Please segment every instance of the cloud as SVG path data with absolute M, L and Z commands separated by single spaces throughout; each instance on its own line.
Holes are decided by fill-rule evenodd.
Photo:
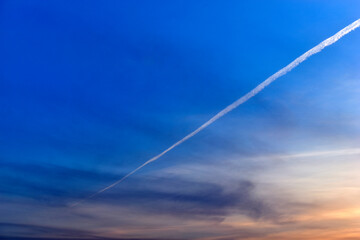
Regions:
M 4 222 L 0 222 L 0 229 L 1 233 L 0 235 L 0 239 L 13 240 L 81 240 L 94 240 L 98 239 L 107 240 L 141 240 L 137 238 L 114 238 L 102 237 L 90 231 L 76 230 L 78 229 L 63 228 L 51 227 L 42 225 L 22 224 L 8 223 Z M 145 238 L 148 240 L 160 240 L 163 238 Z M 179 240 L 174 238 L 173 240 Z M 12 235 L 15 234 L 15 236 Z
M 86 185 L 90 183 L 94 184 L 98 183 L 103 184 L 109 181 L 113 181 L 117 176 L 110 173 L 105 174 L 100 171 L 94 170 L 88 170 L 78 169 L 51 164 L 20 163 L 7 161 L 1 161 L 0 178 L 0 192 L 3 194 L 11 197 L 20 196 L 33 199 L 46 205 L 64 205 L 70 198 L 84 196 L 90 192 L 83 190 Z
M 214 218 L 220 220 L 230 214 L 242 214 L 253 219 L 271 219 L 276 218 L 276 213 L 268 206 L 264 200 L 256 197 L 255 190 L 255 184 L 248 180 L 242 180 L 234 182 L 231 190 L 219 184 L 187 180 L 177 177 L 161 177 L 159 178 L 137 178 L 129 183 L 129 187 L 118 188 L 93 200 L 95 204 L 100 203 L 104 203 L 112 205 L 120 205 L 133 208 L 153 214 L 170 215 L 179 218 Z
M 12 223 L 0 222 L 0 231 L 2 235 L 12 236 L 14 233 L 16 237 L 21 235 L 29 237 L 29 239 L 35 238 L 54 237 L 60 237 L 67 238 L 65 237 L 78 238 L 84 238 L 82 237 L 88 238 L 93 237 L 92 233 L 87 231 L 73 229 L 52 227 L 36 225 L 26 224 L 20 224 Z M 22 237 L 18 238 L 22 240 Z M 15 239 L 17 238 L 12 238 Z

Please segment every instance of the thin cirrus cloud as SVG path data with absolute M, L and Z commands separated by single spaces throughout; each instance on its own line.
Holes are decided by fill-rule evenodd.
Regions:
M 318 151 L 309 151 L 296 153 L 282 154 L 271 154 L 263 156 L 261 156 L 253 157 L 256 159 L 277 159 L 288 160 L 302 158 L 307 158 L 326 157 L 347 156 L 356 155 L 360 154 L 360 149 L 358 148 L 343 148 L 345 149 L 341 149 Z

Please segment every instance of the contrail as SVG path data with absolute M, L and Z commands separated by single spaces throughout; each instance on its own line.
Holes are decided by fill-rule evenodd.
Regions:
M 109 189 L 122 182 L 142 168 L 151 163 L 155 161 L 168 152 L 177 146 L 181 144 L 189 139 L 210 125 L 223 116 L 247 101 L 256 95 L 273 82 L 280 77 L 284 75 L 289 72 L 301 63 L 303 62 L 311 56 L 321 51 L 326 47 L 331 45 L 350 32 L 354 30 L 360 26 L 360 18 L 354 22 L 341 30 L 334 35 L 312 48 L 297 58 L 285 67 L 280 70 L 268 78 L 256 87 L 246 94 L 222 110 L 198 128 L 165 150 L 161 153 L 147 161 L 117 181 L 86 198 L 82 200 L 71 205 L 73 207 Z

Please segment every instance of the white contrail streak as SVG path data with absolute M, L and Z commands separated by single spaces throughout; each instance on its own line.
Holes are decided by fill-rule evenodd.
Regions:
M 177 146 L 181 144 L 189 139 L 220 118 L 248 100 L 256 95 L 273 82 L 280 77 L 291 71 L 293 69 L 298 65 L 303 62 L 311 56 L 321 51 L 326 47 L 331 45 L 350 32 L 354 30 L 360 26 L 360 18 L 354 22 L 341 30 L 334 35 L 320 43 L 297 58 L 285 67 L 280 70 L 268 78 L 252 90 L 228 106 L 222 110 L 194 131 L 189 134 L 171 146 L 161 153 L 147 161 L 141 165 L 131 172 L 112 184 L 104 188 L 90 196 L 70 206 L 73 207 L 86 200 L 91 198 L 111 188 L 120 183 L 136 172 L 150 163 L 155 161 L 168 152 Z

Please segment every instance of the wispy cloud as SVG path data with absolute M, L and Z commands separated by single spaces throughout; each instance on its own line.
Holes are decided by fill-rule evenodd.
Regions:
M 305 158 L 326 157 L 347 156 L 355 155 L 359 155 L 360 153 L 360 148 L 346 148 L 344 149 L 329 150 L 317 151 L 307 151 L 301 152 L 295 153 L 297 152 L 286 154 L 270 154 L 262 156 L 258 156 L 251 158 L 256 160 L 277 159 L 285 160 L 301 158 Z

